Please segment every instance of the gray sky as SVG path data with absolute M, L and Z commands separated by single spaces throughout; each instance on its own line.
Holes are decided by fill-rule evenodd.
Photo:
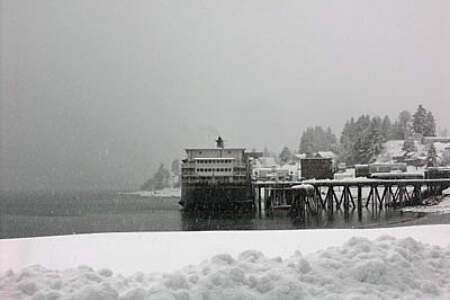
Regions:
M 450 1 L 311 1 L 32 1 L 0 1 L 1 42 L 0 46 L 1 78 L 1 116 L 0 189 L 134 189 L 147 179 L 159 164 L 183 156 L 183 147 L 212 145 L 217 132 L 223 135 L 230 145 L 262 149 L 265 145 L 277 152 L 285 145 L 297 149 L 301 132 L 309 125 L 331 126 L 338 135 L 346 119 L 363 113 L 396 116 L 402 108 L 414 112 L 419 102 L 433 112 L 440 126 L 450 128 Z

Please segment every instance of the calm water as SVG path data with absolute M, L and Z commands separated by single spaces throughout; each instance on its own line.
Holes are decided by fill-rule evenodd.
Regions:
M 376 227 L 393 226 L 419 218 L 423 215 L 387 210 L 377 211 L 363 210 L 362 220 L 359 219 L 356 210 L 345 215 L 343 211 L 336 211 L 333 216 L 312 217 L 304 221 L 293 220 L 287 216 L 285 212 L 279 212 L 270 217 L 251 214 L 240 215 L 226 214 L 217 215 L 197 214 L 187 214 L 183 212 L 178 204 L 179 198 L 143 197 L 135 195 L 122 195 L 118 193 L 104 192 L 40 193 L 9 193 L 1 193 L 0 200 L 0 238 L 8 238 L 72 234 L 79 233 L 106 232 L 155 231 L 208 230 L 268 230 L 314 228 L 333 228 Z

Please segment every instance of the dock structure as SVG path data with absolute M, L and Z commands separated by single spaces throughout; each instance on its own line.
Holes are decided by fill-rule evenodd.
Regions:
M 252 184 L 252 190 L 254 194 L 255 205 L 254 206 L 257 210 L 259 215 L 261 216 L 263 210 L 267 210 L 268 207 L 271 207 L 274 195 L 272 191 L 280 189 L 284 190 L 296 185 L 300 185 L 302 183 L 299 181 L 253 181 Z M 264 202 L 264 209 L 262 206 Z M 268 196 L 270 192 L 271 196 Z
M 347 180 L 308 180 L 300 182 L 254 182 L 253 187 L 255 191 L 255 205 L 258 209 L 260 216 L 263 210 L 261 203 L 264 203 L 264 211 L 269 214 L 276 209 L 288 210 L 291 215 L 302 217 L 306 214 L 315 215 L 323 210 L 330 214 L 335 210 L 344 209 L 344 213 L 357 208 L 359 217 L 362 217 L 362 208 L 382 209 L 389 206 L 394 207 L 401 207 L 409 205 L 420 205 L 426 197 L 441 195 L 443 190 L 450 187 L 450 179 L 445 179 L 377 179 Z M 265 192 L 262 198 L 261 188 Z

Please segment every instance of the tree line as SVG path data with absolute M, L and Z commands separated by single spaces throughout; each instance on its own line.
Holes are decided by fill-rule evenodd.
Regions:
M 420 104 L 414 114 L 406 110 L 400 112 L 396 120 L 392 121 L 388 115 L 383 117 L 364 114 L 355 119 L 353 117 L 346 121 L 339 139 L 335 135 L 330 128 L 323 129 L 321 126 L 309 127 L 304 130 L 301 136 L 298 152 L 309 155 L 321 151 L 332 151 L 338 155 L 338 160 L 349 165 L 361 163 L 368 163 L 374 160 L 377 155 L 382 151 L 383 143 L 389 140 L 404 140 L 403 150 L 410 152 L 416 151 L 414 140 L 424 136 L 436 136 L 436 124 L 432 111 L 428 111 Z M 293 152 L 285 146 L 277 158 L 282 163 L 289 161 L 292 158 Z M 265 152 L 270 153 L 267 149 Z

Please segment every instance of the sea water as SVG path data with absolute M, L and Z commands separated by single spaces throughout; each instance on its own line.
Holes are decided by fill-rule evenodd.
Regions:
M 289 218 L 286 212 L 276 212 L 271 215 L 253 213 L 239 214 L 230 212 L 212 213 L 184 213 L 178 202 L 180 197 L 143 197 L 138 195 L 122 194 L 118 192 L 1 192 L 0 197 L 0 238 L 13 238 L 100 232 L 170 231 L 207 230 L 274 230 L 314 228 L 349 228 L 398 226 L 400 224 L 407 223 L 424 215 L 423 213 L 403 213 L 390 209 L 376 210 L 364 209 L 360 219 L 356 210 L 346 212 L 338 210 L 331 215 L 324 214 L 302 220 Z

